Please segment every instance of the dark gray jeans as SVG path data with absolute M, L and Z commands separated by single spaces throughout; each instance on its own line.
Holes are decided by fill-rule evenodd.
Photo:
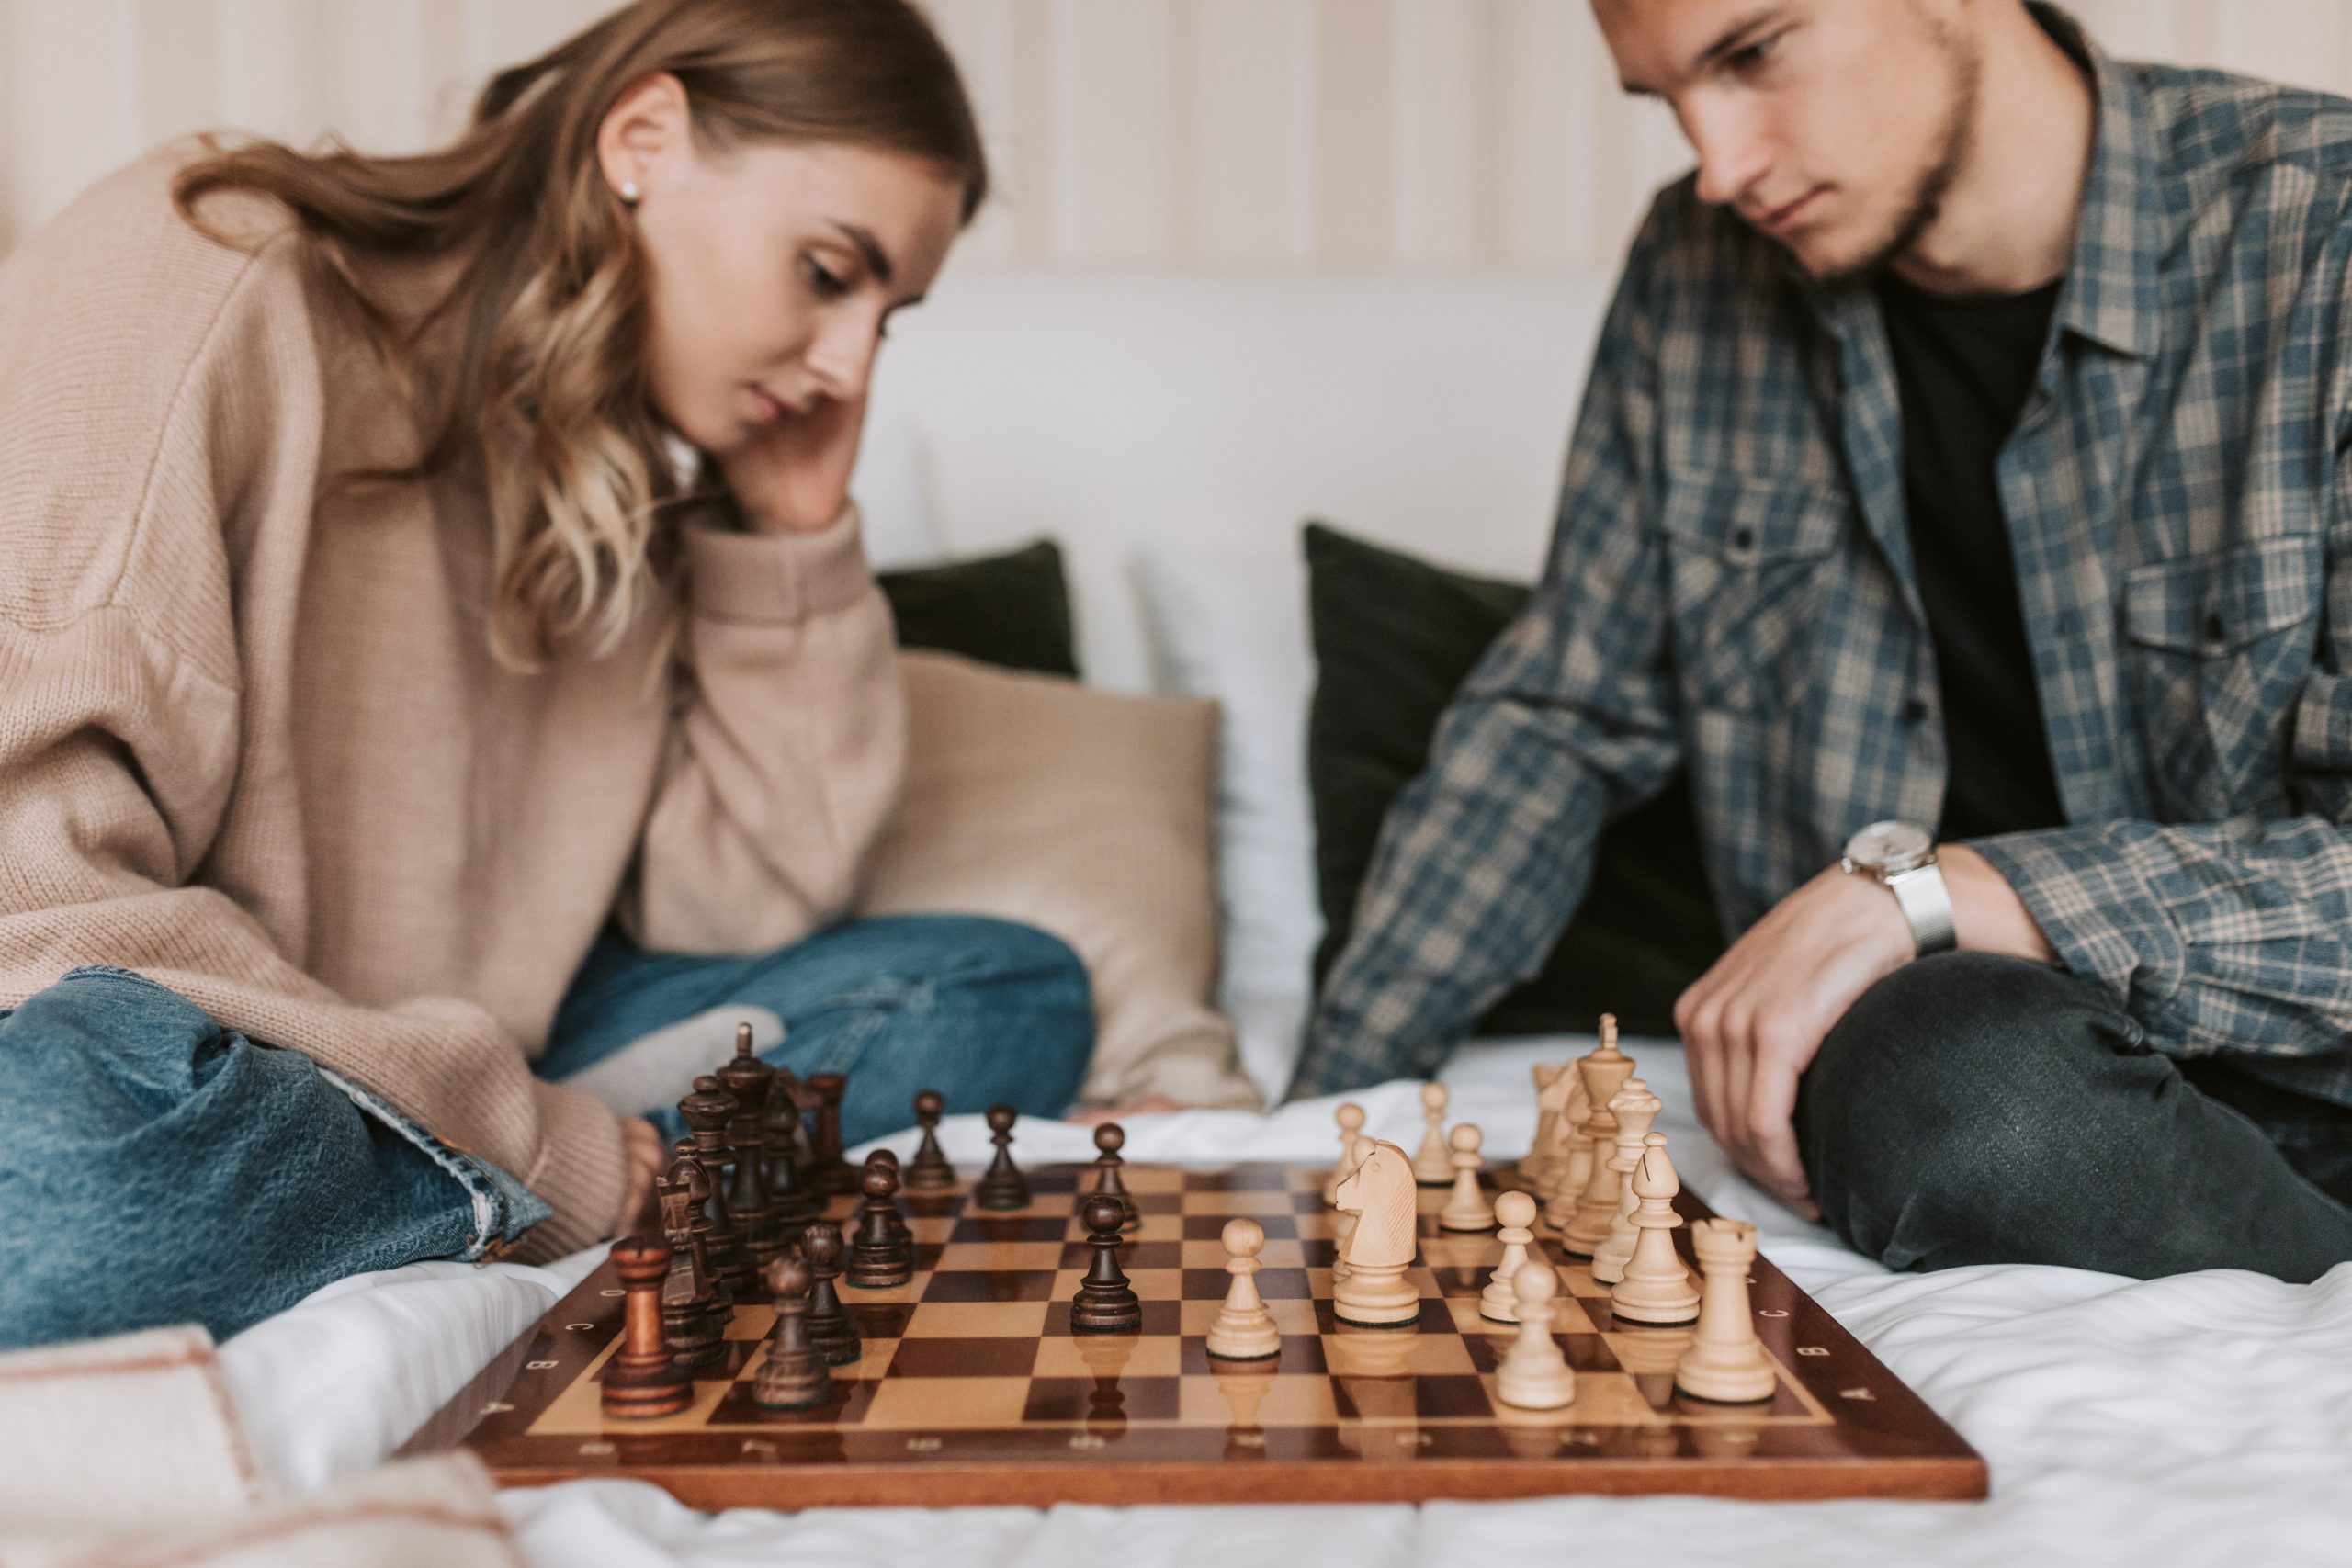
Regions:
M 2148 1279 L 2213 1267 L 2245 1269 L 2303 1283 L 2352 1258 L 2352 1110 L 2276 1089 L 2217 1056 L 2177 1061 L 2149 1050 L 2140 1026 L 2097 983 L 2024 961 L 1980 953 L 1946 953 L 1908 964 L 1870 988 L 1830 1032 L 1802 1083 L 1795 1121 L 1803 1155 L 1826 1221 L 1859 1249 L 1894 1269 L 1925 1269 L 1987 1262 L 2051 1263 Z

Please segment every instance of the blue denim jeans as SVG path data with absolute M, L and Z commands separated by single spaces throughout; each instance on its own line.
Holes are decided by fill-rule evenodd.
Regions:
M 225 1030 L 175 992 L 122 969 L 84 967 L 0 1018 L 0 1350 L 193 1321 L 223 1338 L 339 1278 L 424 1258 L 494 1256 L 549 1212 L 505 1172 L 447 1147 L 379 1100 L 301 1055 Z M 770 954 L 748 958 L 639 953 L 614 937 L 599 943 L 565 998 L 541 1074 L 643 1081 L 664 1066 L 662 1041 L 633 1050 L 643 1035 L 669 1031 L 679 1093 L 733 1047 L 729 1021 L 719 1051 L 677 1052 L 677 1027 L 702 1012 L 745 1013 L 787 1039 L 764 1054 L 798 1070 L 851 1074 L 845 1129 L 853 1142 L 909 1123 L 912 1092 L 937 1087 L 959 1111 L 1006 1099 L 1035 1113 L 1058 1113 L 1075 1094 L 1092 1043 L 1091 1000 L 1083 967 L 1064 944 L 1023 926 L 963 917 L 904 917 L 841 926 Z
M 537 1068 L 542 1076 L 592 1089 L 620 1112 L 645 1114 L 673 1139 L 685 1132 L 673 1109 L 694 1080 L 731 1056 L 737 1022 L 752 1021 L 761 1058 L 801 1076 L 840 1072 L 848 1079 L 841 1117 L 844 1142 L 852 1145 L 913 1124 L 912 1099 L 922 1089 L 938 1089 L 951 1115 L 1010 1102 L 1025 1115 L 1059 1115 L 1076 1097 L 1094 1043 L 1091 989 L 1083 964 L 1061 940 L 1032 928 L 978 916 L 920 915 L 876 918 L 831 928 L 773 953 L 738 958 L 643 953 L 608 931 L 574 976 Z

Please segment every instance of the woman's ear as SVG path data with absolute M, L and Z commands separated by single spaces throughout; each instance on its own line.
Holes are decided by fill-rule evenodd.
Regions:
M 620 198 L 632 207 L 672 176 L 691 146 L 691 110 L 686 93 L 678 78 L 667 72 L 649 74 L 628 88 L 605 116 L 599 128 L 596 147 L 600 167 L 609 186 Z

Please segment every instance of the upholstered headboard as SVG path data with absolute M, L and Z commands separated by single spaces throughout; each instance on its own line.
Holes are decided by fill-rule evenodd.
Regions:
M 1518 577 L 1534 576 L 1549 530 L 1566 434 L 1611 279 L 1601 274 L 957 273 L 952 265 L 929 301 L 897 321 L 877 377 L 868 459 L 859 490 L 871 513 L 927 508 L 942 548 L 978 553 L 1046 533 L 1069 549 L 1089 680 L 1126 690 L 1147 686 L 1150 674 L 1126 564 L 1136 541 L 1166 537 L 1260 551 L 1293 551 L 1298 525 L 1310 515 L 1462 565 Z

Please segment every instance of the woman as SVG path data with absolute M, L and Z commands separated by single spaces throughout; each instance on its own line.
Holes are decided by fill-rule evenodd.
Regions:
M 955 917 L 836 924 L 897 791 L 904 739 L 890 629 L 845 493 L 884 323 L 921 298 L 986 193 L 985 160 L 953 62 L 906 0 L 642 0 L 490 85 L 454 146 L 407 159 L 206 145 L 136 164 L 83 197 L 0 268 L 0 1348 L 192 1319 L 228 1334 L 338 1276 L 427 1257 L 558 1256 L 636 1224 L 664 1152 L 649 1121 L 721 1056 L 737 1016 L 759 1021 L 772 1063 L 849 1074 L 853 1141 L 906 1124 L 915 1089 L 1053 1114 L 1073 1097 L 1092 1038 L 1086 976 L 1067 946 L 1028 928 Z

